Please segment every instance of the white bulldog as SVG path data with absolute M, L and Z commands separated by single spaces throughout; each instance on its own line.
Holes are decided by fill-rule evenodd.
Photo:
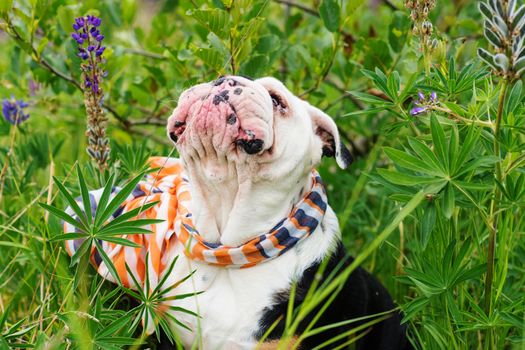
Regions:
M 201 317 L 174 310 L 168 311 L 191 330 L 173 325 L 186 349 L 196 345 L 201 349 L 251 349 L 261 346 L 261 338 L 267 334 L 263 347 L 272 348 L 283 334 L 292 285 L 296 283 L 294 307 L 300 306 L 314 280 L 324 279 L 337 269 L 342 269 L 353 261 L 343 251 L 336 215 L 327 204 L 320 180 L 313 172 L 323 156 L 334 156 L 340 168 L 346 168 L 352 160 L 350 154 L 341 142 L 336 125 L 332 119 L 320 110 L 295 96 L 279 81 L 270 77 L 253 80 L 238 76 L 228 76 L 190 88 L 181 95 L 177 107 L 167 122 L 168 135 L 176 143 L 184 170 L 180 178 L 166 176 L 174 183 L 184 181 L 191 192 L 191 201 L 185 202 L 185 211 L 177 214 L 178 220 L 167 216 L 169 203 L 182 203 L 183 191 L 176 187 L 159 188 L 161 202 L 156 214 L 168 222 L 155 228 L 163 234 L 158 245 L 171 250 L 162 258 L 162 265 L 167 265 L 178 254 L 179 259 L 169 274 L 166 285 L 171 285 L 193 272 L 189 280 L 177 286 L 172 294 L 201 293 L 190 298 L 169 301 L 169 305 L 193 311 Z M 392 300 L 382 285 L 365 271 L 357 268 L 314 326 L 318 327 L 393 309 Z M 373 326 L 357 344 L 359 349 L 400 349 L 409 348 L 399 314 L 394 313 L 392 317 Z M 311 349 L 358 324 L 340 326 L 304 339 L 299 346 L 303 349 Z M 136 265 L 148 249 L 153 256 L 151 238 L 135 239 L 145 247 L 138 256 L 124 256 L 126 263 Z M 297 327 L 296 336 L 302 333 L 319 310 L 320 306 Z M 323 260 L 328 260 L 326 268 L 316 276 Z M 101 263 L 99 273 L 109 276 Z M 166 160 L 170 166 L 177 167 L 178 162 Z M 109 255 L 117 258 L 118 252 L 108 250 Z M 67 250 L 71 253 L 76 249 L 72 244 Z

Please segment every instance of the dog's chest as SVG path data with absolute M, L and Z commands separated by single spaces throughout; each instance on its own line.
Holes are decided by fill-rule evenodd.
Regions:
M 260 327 L 259 322 L 265 308 L 273 305 L 277 293 L 289 290 L 295 274 L 303 269 L 303 263 L 299 261 L 297 251 L 290 251 L 278 258 L 247 269 L 228 268 L 211 266 L 184 259 L 180 259 L 169 280 L 175 281 L 182 278 L 195 269 L 193 276 L 177 288 L 175 294 L 203 292 L 197 296 L 174 301 L 174 305 L 190 310 L 199 314 L 199 318 L 186 314 L 178 312 L 174 314 L 179 320 L 190 327 L 194 332 L 189 332 L 179 327 L 180 336 L 187 347 L 197 340 L 203 349 L 239 349 L 252 348 L 257 342 L 254 337 Z
M 266 308 L 270 308 L 276 301 L 277 296 L 281 297 L 289 291 L 294 280 L 298 280 L 308 267 L 328 254 L 337 240 L 337 221 L 330 210 L 329 219 L 324 222 L 325 228 L 320 227 L 308 238 L 277 258 L 246 269 L 217 267 L 190 260 L 184 255 L 182 245 L 178 249 L 179 259 L 169 278 L 168 285 L 180 280 L 193 271 L 193 276 L 173 290 L 174 294 L 203 292 L 197 296 L 172 301 L 172 305 L 187 309 L 201 316 L 197 317 L 181 312 L 172 312 L 176 318 L 191 328 L 192 333 L 178 326 L 177 331 L 185 346 L 189 347 L 195 343 L 202 349 L 253 349 L 257 343 L 256 334 L 260 333 L 260 322 Z

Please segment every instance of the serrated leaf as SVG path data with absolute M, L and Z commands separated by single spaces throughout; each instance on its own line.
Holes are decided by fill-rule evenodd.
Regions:
M 252 77 L 257 77 L 265 75 L 265 71 L 268 67 L 269 59 L 267 55 L 262 55 L 256 54 L 251 57 L 247 62 L 242 65 L 240 72 L 243 76 L 244 75 Z
M 230 30 L 230 26 L 229 15 L 225 10 L 214 8 L 216 9 L 203 9 L 191 10 L 187 12 L 188 15 L 194 18 L 202 25 L 222 39 L 228 38 Z
M 204 63 L 218 71 L 222 70 L 225 66 L 227 61 L 227 57 L 226 57 L 220 52 L 214 48 L 204 48 L 200 47 L 194 49 L 194 55 L 201 59 Z

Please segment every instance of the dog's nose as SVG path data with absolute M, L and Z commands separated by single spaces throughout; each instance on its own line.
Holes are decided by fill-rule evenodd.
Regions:
M 242 148 L 245 152 L 251 155 L 258 153 L 263 149 L 264 141 L 259 139 L 249 140 L 247 140 L 241 139 L 236 141 L 236 144 Z

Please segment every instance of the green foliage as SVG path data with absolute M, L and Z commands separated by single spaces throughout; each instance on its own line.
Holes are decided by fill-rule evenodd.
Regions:
M 516 78 L 523 62 L 508 64 L 490 46 L 502 43 L 503 24 L 484 30 L 480 14 L 491 20 L 492 13 L 505 17 L 496 0 L 484 3 L 439 0 L 427 19 L 432 22 L 437 45 L 422 52 L 419 37 L 412 34 L 410 14 L 401 1 L 382 1 L 374 6 L 363 0 L 282 1 L 252 0 L 159 1 L 154 4 L 138 1 L 0 0 L 0 99 L 14 97 L 29 102 L 30 119 L 16 128 L 0 117 L 0 275 L 0 348 L 97 348 L 156 347 L 157 339 L 145 335 L 139 321 L 154 314 L 153 326 L 162 328 L 173 342 L 178 340 L 171 327 L 179 321 L 158 310 L 169 294 L 181 298 L 176 287 L 191 275 L 169 286 L 164 279 L 156 289 L 134 290 L 107 284 L 88 265 L 88 248 L 100 240 L 132 246 L 122 233 L 148 233 L 142 226 L 153 221 L 131 220 L 134 213 L 107 220 L 143 176 L 149 155 L 177 156 L 165 133 L 165 123 L 184 88 L 225 74 L 270 75 L 281 79 L 290 90 L 333 116 L 345 141 L 357 160 L 347 172 L 337 171 L 334 161 L 325 159 L 319 170 L 328 188 L 330 203 L 340 220 L 344 244 L 356 259 L 350 267 L 313 287 L 301 309 L 289 309 L 282 348 L 286 348 L 298 323 L 317 306 L 328 305 L 351 271 L 361 263 L 385 284 L 404 313 L 411 339 L 417 349 L 519 349 L 524 347 L 525 289 L 525 218 L 525 100 L 522 81 Z M 85 131 L 86 123 L 75 44 L 70 37 L 73 18 L 94 13 L 102 18 L 108 76 L 103 80 L 104 106 L 109 120 L 108 134 L 112 151 L 108 169 L 102 173 L 87 159 Z M 91 205 L 87 190 L 104 187 L 104 197 L 94 214 L 81 210 Z M 64 239 L 86 239 L 72 261 L 63 250 Z M 300 339 L 330 329 L 312 323 Z M 365 328 L 389 314 L 362 319 Z M 522 55 L 522 43 L 512 39 L 512 52 Z M 61 219 L 77 228 L 64 235 Z M 355 343 L 357 330 L 340 336 Z M 111 273 L 117 277 L 108 256 L 102 255 Z M 113 185 L 122 187 L 118 195 L 110 196 Z M 518 1 L 517 16 L 525 15 Z M 62 210 L 69 205 L 73 213 Z

